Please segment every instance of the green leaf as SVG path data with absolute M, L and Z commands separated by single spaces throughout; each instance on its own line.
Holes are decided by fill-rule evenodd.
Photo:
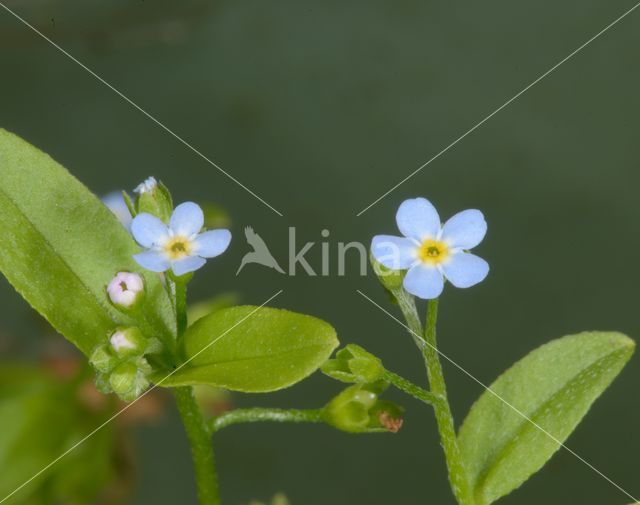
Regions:
M 118 326 L 140 325 L 161 339 L 170 339 L 175 333 L 175 324 L 169 299 L 157 275 L 144 273 L 131 257 L 140 249 L 117 219 L 91 192 L 50 157 L 9 132 L 0 129 L 0 239 L 3 244 L 0 260 L 0 270 L 20 294 L 62 334 L 87 355 Z M 142 315 L 137 320 L 118 311 L 109 302 L 105 288 L 116 272 L 124 270 L 144 274 L 147 293 Z
M 335 330 L 327 323 L 314 317 L 266 307 L 239 306 L 217 311 L 199 320 L 188 328 L 183 338 L 185 358 L 190 361 L 160 385 L 165 386 L 176 386 L 205 384 L 243 392 L 265 392 L 281 389 L 300 381 L 316 370 L 331 354 L 338 344 Z M 163 378 L 158 375 L 155 380 Z
M 610 384 L 633 354 L 635 346 L 633 341 L 620 333 L 608 332 L 586 332 L 554 340 L 532 352 L 499 377 L 490 387 L 494 394 L 486 390 L 473 406 L 460 431 L 459 440 L 461 450 L 476 497 L 477 505 L 489 504 L 517 488 L 544 465 L 559 448 L 559 442 L 564 442 L 587 412 L 592 404 Z M 510 404 L 541 428 L 536 427 L 506 403 Z

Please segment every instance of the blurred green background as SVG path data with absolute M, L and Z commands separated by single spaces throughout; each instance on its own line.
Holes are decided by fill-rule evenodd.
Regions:
M 131 1 L 11 0 L 9 6 L 283 213 L 275 214 L 10 15 L 0 9 L 0 125 L 48 152 L 99 195 L 118 188 L 132 188 L 149 174 L 159 177 L 172 189 L 176 200 L 215 201 L 231 213 L 235 238 L 229 251 L 200 272 L 192 286 L 194 301 L 218 292 L 238 291 L 246 303 L 260 304 L 279 289 L 285 290 L 273 305 L 318 315 L 334 324 L 343 343 L 356 342 L 384 358 L 388 367 L 424 383 L 421 362 L 404 330 L 355 292 L 360 289 L 382 304 L 386 297 L 373 276 L 359 277 L 354 254 L 347 277 L 290 277 L 250 264 L 237 278 L 234 272 L 247 249 L 242 228 L 253 225 L 281 262 L 286 263 L 288 226 L 296 226 L 299 242 L 321 241 L 321 229 L 329 229 L 335 270 L 337 241 L 368 241 L 375 233 L 395 233 L 394 211 L 404 198 L 421 195 L 433 200 L 444 218 L 462 209 L 476 206 L 486 213 L 490 232 L 477 252 L 492 264 L 489 279 L 472 290 L 447 289 L 441 303 L 440 341 L 443 351 L 484 382 L 489 382 L 518 358 L 549 339 L 587 329 L 616 329 L 640 338 L 638 302 L 640 223 L 639 65 L 640 11 L 636 11 L 359 218 L 355 214 L 632 6 L 634 1 L 531 2 L 337 1 Z M 239 425 L 220 434 L 215 441 L 225 505 L 240 504 L 285 490 L 294 505 L 453 504 L 431 411 L 403 396 L 391 395 L 407 407 L 405 426 L 397 435 L 349 436 L 322 426 Z M 568 441 L 570 447 L 630 493 L 640 495 L 637 471 L 640 361 L 637 355 Z M 140 465 L 130 504 L 196 503 L 188 447 L 174 410 L 170 410 L 149 426 L 140 428 L 131 441 Z M 625 504 L 631 500 L 566 451 L 559 452 L 543 470 L 501 504 Z M 3 279 L 0 283 L 0 349 L 3 358 L 36 357 L 43 340 L 27 306 Z M 318 407 L 340 388 L 336 383 L 318 374 L 293 388 L 268 396 L 233 396 L 238 406 Z M 477 384 L 445 363 L 453 409 L 459 423 L 481 390 Z M 319 270 L 318 244 L 309 258 Z

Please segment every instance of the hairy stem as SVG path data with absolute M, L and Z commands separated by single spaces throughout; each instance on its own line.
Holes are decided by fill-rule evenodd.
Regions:
M 322 409 L 311 409 L 307 410 L 291 409 L 251 408 L 246 409 L 237 409 L 226 412 L 214 418 L 209 421 L 209 428 L 212 433 L 216 432 L 223 428 L 236 424 L 242 423 L 265 422 L 277 422 L 281 423 L 286 422 L 301 423 L 305 422 L 312 423 L 318 423 L 323 422 L 322 413 Z
M 442 400 L 442 399 L 433 393 L 422 388 L 402 377 L 388 370 L 385 370 L 383 377 L 389 383 L 402 391 L 427 404 L 434 406 Z
M 425 336 L 426 346 L 422 348 L 425 361 L 431 392 L 441 399 L 434 407 L 439 432 L 447 463 L 451 487 L 457 500 L 460 505 L 470 505 L 474 504 L 468 481 L 466 469 L 460 453 L 453 418 L 448 400 L 445 380 L 437 348 L 436 328 L 438 309 L 438 299 L 429 300 Z
M 200 505 L 220 505 L 220 501 L 217 476 L 212 445 L 208 428 L 198 405 L 195 400 L 192 387 L 180 387 L 174 389 L 178 409 L 190 444 Z

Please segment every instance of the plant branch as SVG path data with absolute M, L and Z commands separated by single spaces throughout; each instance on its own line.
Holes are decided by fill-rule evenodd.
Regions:
M 386 369 L 382 378 L 398 389 L 425 403 L 435 407 L 443 399 L 433 393 L 424 389 L 404 378 Z
M 277 422 L 282 423 L 286 422 L 299 423 L 307 422 L 310 423 L 318 423 L 323 422 L 322 409 L 310 409 L 306 410 L 294 409 L 251 408 L 246 409 L 236 409 L 223 413 L 217 416 L 208 421 L 209 432 L 214 433 L 224 428 L 235 424 L 261 422 Z

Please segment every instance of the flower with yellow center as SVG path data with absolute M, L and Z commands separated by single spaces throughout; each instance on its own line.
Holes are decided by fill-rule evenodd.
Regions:
M 206 263 L 206 259 L 215 257 L 223 253 L 229 245 L 231 238 L 231 233 L 225 229 L 221 229 L 201 232 L 204 222 L 204 216 L 201 208 L 193 202 L 185 202 L 174 209 L 168 226 L 155 216 L 147 213 L 138 214 L 134 219 L 131 225 L 131 231 L 136 241 L 147 250 L 133 256 L 142 267 L 155 272 L 164 272 L 171 269 L 175 275 L 180 276 L 198 269 Z
M 463 211 L 455 215 L 442 225 L 437 211 L 429 201 L 423 198 L 414 198 L 402 203 L 396 215 L 397 226 L 404 237 L 378 235 L 373 238 L 371 249 L 374 258 L 385 267 L 395 270 L 408 270 L 402 283 L 405 290 L 419 298 L 428 299 L 436 298 L 442 293 L 445 278 L 455 286 L 461 288 L 470 287 L 484 280 L 490 270 L 487 261 L 467 251 L 480 244 L 486 233 L 487 226 L 482 213 L 478 210 L 472 209 Z

